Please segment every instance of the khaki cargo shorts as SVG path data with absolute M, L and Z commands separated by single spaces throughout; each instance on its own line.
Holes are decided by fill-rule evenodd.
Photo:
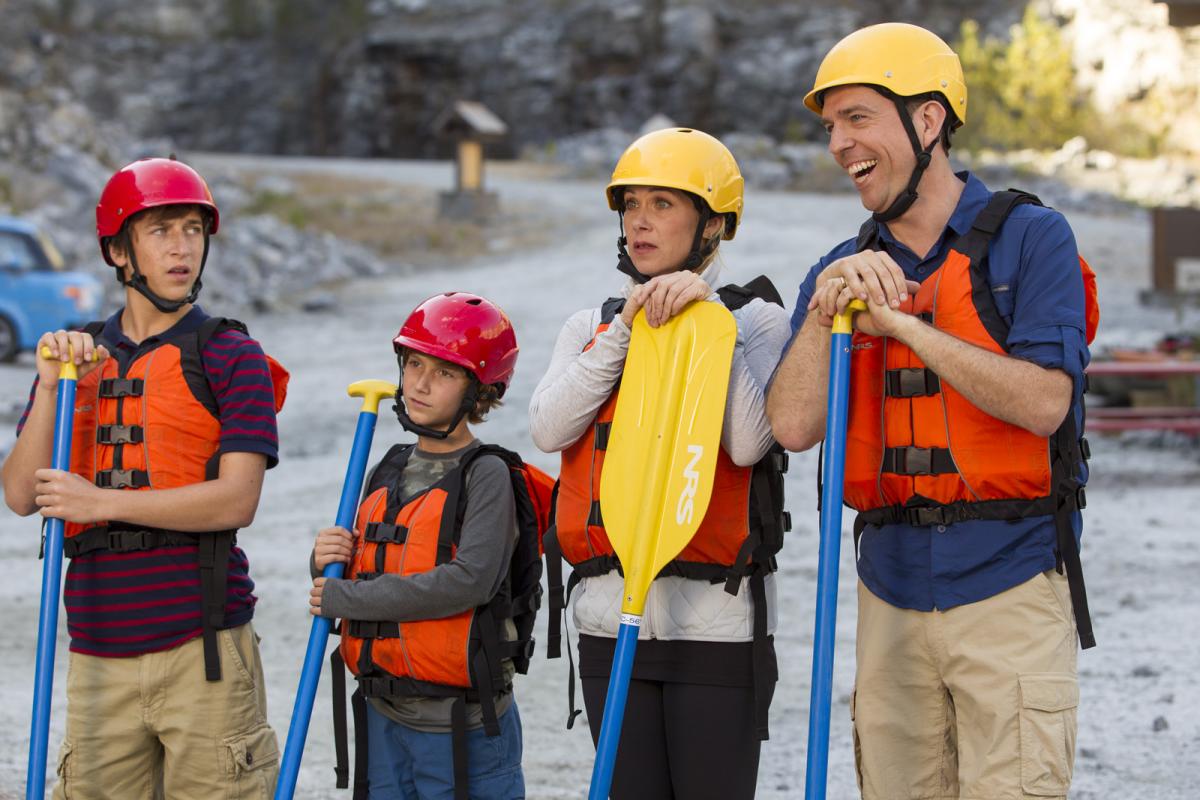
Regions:
M 267 723 L 264 679 L 256 636 L 250 623 L 236 628 L 217 632 L 223 680 L 216 682 L 205 681 L 202 642 L 198 637 L 170 650 L 126 658 L 104 658 L 71 653 L 67 681 L 67 731 L 59 755 L 54 800 L 151 800 L 156 797 L 196 800 L 269 800 L 273 795 L 279 757 L 276 735 Z
M 1065 798 L 1071 781 L 1074 760 L 1078 698 L 1076 665 L 1077 639 L 1066 579 L 1051 570 L 996 596 L 945 611 L 922 612 L 891 607 L 859 583 L 856 686 L 851 705 L 859 786 L 864 800 L 1024 800 L 1036 798 Z

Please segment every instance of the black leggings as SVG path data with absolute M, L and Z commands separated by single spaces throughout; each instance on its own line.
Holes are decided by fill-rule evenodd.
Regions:
M 761 741 L 756 734 L 754 693 L 751 687 L 727 687 L 695 684 L 631 680 L 610 795 L 615 800 L 751 800 L 755 794 Z M 608 685 L 607 678 L 581 678 L 581 682 L 593 741 L 598 740 Z

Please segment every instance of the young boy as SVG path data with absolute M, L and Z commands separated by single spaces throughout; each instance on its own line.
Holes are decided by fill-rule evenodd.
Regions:
M 312 614 L 343 619 L 340 655 L 357 678 L 356 721 L 360 761 L 363 750 L 359 720 L 365 712 L 369 798 L 523 798 L 522 732 L 512 688 L 512 674 L 526 670 L 533 643 L 529 636 L 540 593 L 537 534 L 544 525 L 549 480 L 508 451 L 480 443 L 469 429 L 499 403 L 514 371 L 518 351 L 511 323 L 500 309 L 485 299 L 465 293 L 447 293 L 426 300 L 411 314 L 393 341 L 402 374 L 397 414 L 405 429 L 417 435 L 417 444 L 393 446 L 369 479 L 354 532 L 335 527 L 319 531 L 313 554 Z M 348 564 L 345 580 L 316 577 L 334 561 Z M 357 798 L 368 788 L 356 777 Z
M 100 250 L 125 288 L 125 306 L 106 321 L 78 331 L 45 333 L 37 345 L 37 379 L 2 474 L 6 503 L 16 512 L 66 520 L 65 554 L 70 558 L 64 593 L 70 644 L 66 735 L 60 752 L 54 798 L 151 797 L 156 790 L 168 798 L 270 798 L 279 762 L 276 736 L 267 723 L 262 667 L 251 621 L 256 600 L 245 554 L 234 543 L 235 533 L 254 519 L 265 470 L 277 463 L 276 395 L 282 398 L 287 377 L 238 323 L 208 317 L 196 304 L 210 236 L 218 231 L 219 213 L 205 182 L 193 169 L 173 159 L 151 158 L 129 164 L 109 179 L 96 209 Z M 50 469 L 59 361 L 71 354 L 79 367 L 70 473 Z

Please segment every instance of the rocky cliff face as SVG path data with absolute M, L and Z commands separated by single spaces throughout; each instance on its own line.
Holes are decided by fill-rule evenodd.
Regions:
M 815 136 L 819 129 L 800 103 L 824 51 L 852 28 L 890 18 L 917 20 L 952 39 L 965 12 L 981 17 L 998 33 L 1019 17 L 1024 0 L 991 0 L 964 11 L 963 3 L 946 1 L 819 0 L 803 3 L 642 0 L 513 0 L 503 3 L 467 0 L 382 0 L 329 3 L 312 0 L 211 0 L 207 2 L 102 0 L 87 3 L 12 1 L 33 9 L 40 29 L 53 34 L 40 58 L 57 69 L 79 97 L 103 119 L 118 119 L 141 135 L 167 135 L 184 147 L 230 151 L 426 157 L 445 152 L 429 135 L 430 122 L 456 97 L 482 100 L 510 123 L 509 150 L 608 125 L 633 130 L 655 112 L 713 131 L 752 131 L 795 140 Z

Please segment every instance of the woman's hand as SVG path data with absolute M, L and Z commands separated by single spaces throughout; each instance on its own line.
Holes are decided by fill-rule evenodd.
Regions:
M 637 311 L 644 308 L 648 324 L 652 327 L 659 327 L 678 314 L 692 302 L 706 299 L 711 293 L 711 287 L 694 272 L 685 270 L 654 277 L 649 281 L 636 287 L 627 300 L 621 316 L 627 326 L 631 326 Z

